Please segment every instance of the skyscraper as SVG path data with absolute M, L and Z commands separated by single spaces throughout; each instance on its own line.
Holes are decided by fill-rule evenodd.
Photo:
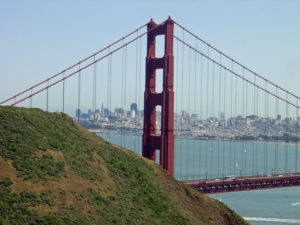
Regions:
M 101 111 L 101 116 L 105 115 L 104 114 L 104 107 L 102 102 Z
M 135 111 L 135 115 L 137 112 L 137 104 L 136 103 L 132 103 L 131 106 L 131 111 Z

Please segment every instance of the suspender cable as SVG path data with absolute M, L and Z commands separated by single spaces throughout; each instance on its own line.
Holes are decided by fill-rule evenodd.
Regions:
M 207 58 L 207 79 L 206 77 L 207 81 L 207 87 L 206 85 L 207 91 L 207 99 L 206 104 L 207 102 L 206 107 L 207 105 L 206 112 L 206 120 L 209 121 L 209 116 L 208 111 L 209 105 L 208 101 L 209 103 L 209 61 Z M 208 176 L 208 139 L 206 142 L 205 159 L 205 174 L 206 172 L 205 177 L 207 180 Z M 208 50 L 207 51 L 209 56 L 209 45 L 208 47 Z M 208 132 L 208 128 L 206 128 L 207 130 Z
M 93 66 L 93 116 L 94 118 L 92 119 L 96 120 L 96 112 L 95 114 L 96 106 L 96 82 L 97 68 L 97 64 L 96 62 Z M 94 57 L 94 62 L 95 60 L 95 55 Z
M 182 68 L 181 75 L 182 75 L 181 80 L 181 108 L 180 112 L 182 112 L 183 108 L 183 88 L 184 72 L 184 45 L 182 42 L 182 65 L 181 63 Z M 183 147 L 182 138 L 180 138 L 180 176 L 182 180 L 182 155 Z M 180 132 L 181 134 L 179 135 L 183 134 L 183 117 L 181 114 Z M 184 29 L 182 35 L 183 41 L 184 39 Z
M 124 118 L 125 114 L 124 107 L 124 72 L 125 62 L 124 57 L 125 59 L 124 54 L 125 56 L 124 52 L 124 48 L 122 48 L 122 68 L 121 77 L 122 75 L 121 82 L 121 111 L 123 115 L 122 114 L 121 131 L 121 146 L 124 147 L 123 138 L 124 140 Z M 123 46 L 124 44 L 124 39 L 123 41 Z
M 110 119 L 112 116 L 112 104 L 111 106 L 112 98 L 112 79 L 113 75 L 112 66 L 112 59 L 113 55 L 111 53 L 110 58 L 110 69 L 109 67 L 110 72 L 110 76 L 109 76 L 110 78 L 109 83 L 110 81 L 110 86 L 109 90 L 110 88 L 109 99 L 109 105 Z M 112 128 L 112 121 L 111 119 L 109 120 L 110 124 L 110 131 Z M 109 132 L 109 139 L 111 139 L 111 132 Z
M 221 119 L 221 68 L 219 65 L 219 89 L 218 87 L 219 96 L 218 105 L 219 105 L 218 109 L 219 117 L 219 122 Z M 220 167 L 220 137 L 219 139 L 220 135 L 220 134 L 216 134 L 216 136 L 218 135 L 218 141 L 217 139 L 218 143 L 217 147 L 218 149 L 218 154 L 217 159 L 218 157 L 218 172 L 217 177 L 220 177 L 220 171 L 219 173 Z M 221 65 L 221 56 L 220 54 L 220 58 L 219 61 Z M 218 123 L 218 128 L 217 128 L 219 132 L 219 128 L 220 126 Z M 224 81 L 225 83 L 225 80 Z
M 109 140 L 110 125 L 110 118 L 109 103 L 110 87 L 110 54 L 107 59 L 107 115 L 108 121 L 107 128 L 106 137 L 109 142 L 110 138 Z M 108 53 L 110 53 L 110 47 L 108 50 Z
M 231 128 L 229 129 L 232 129 L 234 119 L 233 118 L 233 91 L 234 87 L 233 82 L 233 77 L 234 77 L 233 73 L 229 73 L 231 74 L 231 81 L 230 88 L 231 94 L 230 103 L 231 101 L 230 106 L 230 123 L 231 121 L 230 126 Z M 230 162 L 230 174 L 232 174 L 232 141 L 234 140 L 230 141 L 230 160 L 229 158 Z M 232 61 L 231 69 L 233 69 L 233 63 Z M 235 161 L 233 161 L 233 165 L 235 168 Z M 225 100 L 224 103 L 225 105 Z M 226 70 L 225 71 L 226 73 Z
M 246 132 L 245 149 L 245 171 L 244 175 L 247 176 L 247 162 L 248 146 L 248 125 L 247 121 L 248 123 L 247 119 L 248 107 L 248 82 L 246 82 L 246 102 L 245 117 L 246 129 L 245 133 Z
M 289 124 L 288 120 L 289 120 L 288 118 L 289 114 L 288 103 L 286 103 L 286 136 L 285 151 L 285 173 L 289 172 L 288 171 L 288 150 L 289 134 Z M 286 99 L 288 102 L 288 93 L 286 93 Z
M 138 86 L 137 88 L 138 82 L 138 51 L 139 53 L 138 48 L 139 44 L 137 40 L 136 45 L 136 60 L 135 65 L 136 63 L 135 70 L 135 95 L 134 100 L 135 98 L 135 103 L 137 103 L 137 96 Z M 134 121 L 134 151 L 137 152 L 137 128 L 136 117 L 137 112 L 135 110 L 135 117 L 131 116 Z M 138 37 L 138 33 L 137 31 L 137 35 Z
M 81 73 L 80 64 L 77 66 L 79 67 L 78 78 L 78 113 L 77 118 L 78 116 L 77 120 L 78 118 L 78 124 L 80 121 L 80 113 L 81 115 L 80 107 L 80 103 L 81 87 Z
M 179 81 L 178 83 L 179 77 L 179 42 L 180 41 L 176 40 L 176 63 L 175 82 L 175 90 L 178 94 L 179 92 Z M 174 133 L 175 136 L 179 134 L 179 113 L 178 109 L 179 105 L 178 103 L 179 95 L 178 97 L 175 97 L 175 112 L 176 112 L 175 116 L 175 120 L 176 122 L 174 128 L 175 132 Z M 180 162 L 179 151 L 182 151 L 177 147 L 176 149 L 176 144 L 175 145 L 175 153 L 174 151 L 175 157 L 175 172 L 176 172 Z M 179 176 L 179 174 L 177 173 L 178 175 L 176 176 Z M 176 94 L 174 95 L 176 96 Z M 174 141 L 176 142 L 176 140 Z M 180 171 L 179 172 L 180 174 Z
M 255 139 L 256 145 L 255 143 L 256 151 L 255 155 L 256 167 L 256 175 L 258 175 L 259 174 L 258 169 L 258 149 L 257 138 L 259 133 L 258 132 L 258 124 L 259 126 L 258 122 L 256 123 L 255 136 L 256 138 Z M 259 110 L 258 112 L 259 98 L 259 88 L 256 88 L 256 93 L 257 91 L 256 98 L 257 98 L 256 101 L 256 108 L 257 112 L 256 115 L 258 115 Z
M 236 138 L 237 134 L 236 125 L 237 109 L 237 76 L 235 76 L 235 105 L 234 126 L 234 164 L 235 162 L 234 171 L 234 175 L 236 175 L 236 173 L 235 168 L 238 167 L 238 162 L 236 160 Z M 233 67 L 232 70 L 233 72 Z
M 137 103 L 138 86 L 138 58 L 139 48 L 138 50 L 139 44 L 137 40 L 136 45 L 136 71 L 135 88 L 135 103 Z M 137 111 L 135 111 L 135 117 L 133 118 L 134 120 L 134 133 L 135 137 L 134 148 L 135 152 L 137 152 L 137 140 L 138 142 L 137 135 Z M 138 30 L 137 32 L 137 37 L 138 35 Z
M 222 178 L 224 178 L 225 174 L 224 176 L 225 162 L 225 124 L 226 118 L 225 107 L 226 91 L 226 80 L 225 82 L 226 74 L 226 70 L 224 70 L 224 88 L 223 92 L 224 90 L 223 97 L 223 122 L 222 120 L 223 126 L 223 145 L 222 158 L 223 156 L 222 161 L 223 161 L 222 164 Z M 231 148 L 230 151 L 230 157 L 229 155 L 230 161 L 230 174 L 231 172 Z
M 252 176 L 255 175 L 255 148 L 256 134 L 256 130 L 254 125 L 255 132 L 254 130 L 254 139 L 252 143 L 252 154 L 253 152 L 252 159 Z M 257 87 L 253 86 L 253 115 L 256 115 L 256 96 L 255 94 L 256 88 Z M 256 77 L 254 74 L 254 82 L 256 85 Z M 254 123 L 255 126 L 256 122 L 256 120 Z
M 269 113 L 269 95 L 267 92 L 266 107 L 266 124 L 267 130 L 266 134 L 267 136 L 267 140 L 271 139 L 270 138 L 270 128 Z M 266 143 L 266 170 L 268 175 L 270 171 L 268 173 L 268 167 L 269 163 L 268 162 L 269 149 L 269 145 L 270 144 Z M 267 90 L 267 87 L 266 88 Z
M 199 109 L 200 113 L 200 120 L 202 123 L 203 119 L 202 117 L 203 105 L 203 99 L 202 101 L 203 94 L 203 57 L 201 54 L 201 65 L 200 82 L 200 111 Z M 202 150 L 202 144 L 201 140 L 199 141 L 200 145 L 199 162 L 199 173 L 201 176 L 201 170 L 202 172 L 201 168 Z
M 31 91 L 31 95 L 29 101 L 29 108 L 32 108 L 32 94 L 33 92 L 31 87 L 30 93 Z
M 140 118 L 142 116 L 143 116 L 141 112 L 142 107 L 141 104 L 142 106 L 141 99 L 141 87 L 142 71 L 142 61 L 141 63 L 142 59 L 142 36 L 139 40 L 140 45 L 139 50 L 139 79 L 138 96 L 138 103 L 139 101 L 138 108 Z M 143 139 L 139 138 L 139 143 L 140 155 L 142 155 L 142 149 L 141 144 L 142 146 L 141 141 Z M 177 42 L 178 44 L 178 41 Z
M 196 93 L 197 75 L 197 54 L 198 53 L 194 52 L 195 56 L 194 60 L 194 108 L 193 127 L 193 138 L 195 137 L 196 119 Z M 193 140 L 193 180 L 195 180 L 195 176 L 196 172 L 195 163 L 196 158 L 195 155 L 195 140 Z M 195 38 L 195 43 L 197 49 L 197 42 Z
M 124 96 L 124 101 L 125 113 L 126 118 L 127 116 L 127 102 L 126 104 L 127 96 L 127 65 L 128 67 L 127 62 L 127 44 L 125 47 L 125 65 L 124 70 L 125 68 L 124 75 L 124 93 L 125 91 Z M 126 140 L 124 136 L 124 145 L 126 148 Z M 126 126 L 126 121 L 125 124 L 125 132 L 127 132 L 126 129 L 127 129 Z
M 246 81 L 242 80 L 243 84 L 242 85 L 242 116 L 243 120 L 246 120 L 244 111 L 245 107 L 245 82 Z M 241 155 L 241 163 L 240 176 L 244 175 L 243 174 L 244 164 L 244 152 L 246 151 L 245 146 L 245 141 L 243 140 L 241 140 L 242 144 Z M 240 136 L 241 137 L 244 135 L 244 133 L 242 132 L 245 126 L 245 125 L 246 124 L 241 122 L 242 128 Z M 245 71 L 243 67 L 243 79 L 245 76 Z M 239 138 L 241 139 L 243 138 L 241 138 Z
M 63 94 L 62 109 L 63 114 L 65 111 L 65 79 L 63 81 Z M 65 73 L 64 71 L 63 74 L 63 78 L 65 78 Z
M 265 135 L 264 140 L 264 175 L 268 174 L 267 173 L 266 162 L 267 159 L 266 158 L 266 149 L 267 133 L 267 92 L 265 92 L 265 112 L 264 127 L 264 137 Z M 265 89 L 267 89 L 267 84 L 265 81 Z
M 213 68 L 212 87 L 212 110 L 211 115 L 212 115 L 211 132 L 211 136 L 213 139 L 214 133 L 214 129 L 213 131 L 214 127 L 214 95 L 215 91 L 214 88 L 215 72 L 215 65 L 214 63 L 212 64 Z M 213 173 L 213 143 L 214 143 L 211 139 L 211 146 L 210 151 L 211 155 L 210 166 L 210 175 L 212 179 Z
M 298 121 L 299 123 L 298 119 L 299 117 L 298 110 L 299 112 L 298 108 L 298 107 L 297 107 L 296 112 L 296 142 L 295 149 L 296 147 L 295 152 L 295 173 L 297 173 L 298 169 L 298 129 L 299 131 L 298 126 Z M 298 106 L 298 100 L 297 98 L 296 103 L 297 105 Z
M 188 60 L 189 64 L 188 73 L 188 111 L 187 109 L 188 113 L 188 125 L 187 129 L 188 135 L 189 137 L 191 134 L 190 116 L 191 109 L 190 111 L 190 95 L 191 89 L 190 85 L 191 81 L 191 48 L 189 48 L 189 53 Z M 187 179 L 189 176 L 189 163 L 190 145 L 190 141 L 187 141 L 187 149 L 188 151 L 186 153 L 186 164 L 187 168 L 186 175 Z
M 179 42 L 176 38 L 176 65 L 175 82 L 175 89 L 178 93 L 179 87 L 179 81 L 178 83 L 179 77 Z M 178 98 L 180 97 L 176 97 L 175 100 L 175 104 L 176 118 L 175 116 L 176 120 L 176 124 L 175 129 L 177 134 L 178 132 L 178 128 L 179 124 L 178 117 L 179 113 L 178 108 L 179 107 L 178 104 Z
M 278 126 L 277 123 L 275 129 L 276 133 L 276 137 L 275 150 L 275 166 L 274 173 L 277 174 L 278 172 L 278 134 L 279 136 L 278 130 Z M 276 97 L 276 102 L 275 106 L 276 108 L 275 113 L 276 111 L 276 116 L 278 116 L 278 110 L 279 108 L 278 103 L 279 99 L 277 98 Z M 276 94 L 277 96 L 278 89 L 276 86 Z M 277 122 L 277 117 L 276 120 Z
M 49 101 L 49 87 L 48 89 L 49 83 L 49 79 L 47 82 L 46 96 L 46 109 L 47 113 L 49 109 L 48 107 Z
M 273 132 L 271 134 L 273 145 L 274 147 L 271 148 L 271 154 L 273 154 L 272 172 L 273 176 L 275 174 L 277 174 L 276 171 L 277 149 L 277 143 L 278 129 L 277 112 L 277 99 L 275 96 L 274 101 L 275 110 L 270 110 L 273 111 L 274 115 L 274 123 L 271 124 L 274 124 L 273 128 Z M 277 91 L 277 87 L 276 86 L 275 91 Z M 271 107 L 272 109 L 272 105 L 271 103 Z

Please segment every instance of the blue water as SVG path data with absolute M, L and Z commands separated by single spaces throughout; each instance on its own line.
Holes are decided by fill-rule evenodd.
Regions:
M 273 225 L 296 224 L 300 224 L 300 187 L 292 187 L 288 188 L 284 188 L 239 192 L 224 193 L 220 194 L 208 195 L 210 197 L 214 198 L 223 202 L 238 213 L 240 215 L 248 220 L 251 224 L 258 225 Z
M 299 167 L 300 157 L 298 153 L 298 146 L 292 145 L 269 143 L 239 142 L 208 140 L 180 139 L 175 139 L 175 178 L 179 180 L 183 180 L 205 178 L 213 178 L 222 177 L 227 175 L 244 176 L 244 175 L 269 174 L 291 172 L 299 172 Z M 291 188 L 285 188 L 262 190 L 216 194 L 209 196 L 225 203 L 239 214 L 248 220 L 251 224 L 258 225 L 263 225 L 300 224 L 300 187 L 293 187 Z M 98 135 L 115 144 L 120 145 L 141 155 L 141 149 L 142 141 L 140 136 L 133 135 L 98 133 Z M 159 156 L 156 161 L 159 162 Z

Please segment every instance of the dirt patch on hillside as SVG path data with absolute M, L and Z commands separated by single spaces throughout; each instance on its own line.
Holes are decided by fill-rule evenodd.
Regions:
M 109 176 L 109 172 L 104 161 L 98 154 L 94 153 L 95 161 L 92 166 L 101 166 L 103 173 L 103 177 L 102 181 L 94 181 L 94 182 L 87 180 L 80 176 L 67 165 L 65 167 L 66 177 L 60 178 L 55 178 L 49 177 L 45 180 L 34 181 L 24 180 L 20 177 L 17 177 L 17 171 L 12 164 L 11 161 L 6 161 L 0 156 L 0 181 L 8 177 L 13 183 L 10 187 L 13 193 L 19 193 L 23 191 L 28 192 L 32 192 L 39 196 L 43 192 L 50 192 L 49 198 L 50 198 L 53 204 L 51 206 L 44 204 L 33 207 L 29 207 L 34 210 L 38 210 L 42 214 L 46 214 L 50 212 L 55 212 L 59 211 L 60 207 L 74 207 L 81 211 L 84 214 L 96 213 L 90 206 L 88 202 L 88 189 L 91 188 L 104 195 L 116 196 L 116 187 L 114 182 Z M 45 151 L 47 152 L 37 152 L 41 155 L 46 154 L 50 154 L 57 160 L 64 160 L 62 152 L 50 150 Z M 100 165 L 97 164 L 97 160 L 101 161 Z
M 60 151 L 48 149 L 46 151 L 42 151 L 40 150 L 35 153 L 38 156 L 42 156 L 46 154 L 47 156 L 47 154 L 51 155 L 54 159 L 56 161 L 64 161 L 64 156 L 62 152 Z
M 13 183 L 11 187 L 12 189 L 17 188 L 15 184 L 19 184 L 20 187 L 18 187 L 21 191 L 24 187 L 28 186 L 29 190 L 33 185 L 32 182 L 27 181 L 23 181 L 23 178 L 17 177 L 17 172 L 13 165 L 12 166 L 12 162 L 8 160 L 4 160 L 0 155 L 0 180 L 2 180 L 5 178 L 9 178 Z

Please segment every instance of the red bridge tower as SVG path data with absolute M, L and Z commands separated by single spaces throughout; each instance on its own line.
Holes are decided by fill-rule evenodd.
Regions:
M 173 176 L 174 174 L 174 135 L 173 131 L 174 123 L 174 93 L 173 89 L 174 71 L 173 41 L 174 23 L 170 17 L 163 24 L 157 25 L 152 20 L 148 23 L 147 46 L 146 69 L 145 89 L 144 98 L 144 119 L 143 142 L 143 156 L 156 161 L 156 150 L 160 150 L 160 165 Z M 156 58 L 155 53 L 155 37 L 159 35 L 165 35 L 165 45 L 164 56 L 161 58 Z M 163 69 L 163 89 L 161 93 L 156 92 L 156 69 Z M 156 135 L 156 106 L 161 106 L 162 111 L 161 118 L 161 135 Z

